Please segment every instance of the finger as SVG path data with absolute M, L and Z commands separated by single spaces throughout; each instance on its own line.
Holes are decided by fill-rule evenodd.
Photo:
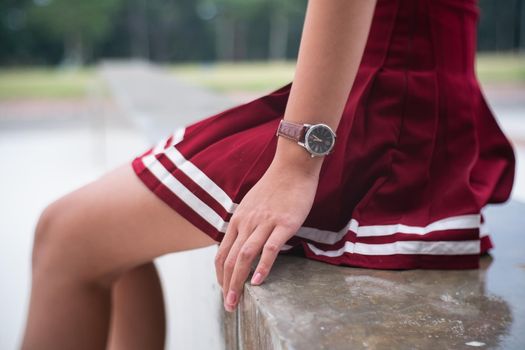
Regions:
M 215 258 L 215 267 L 217 280 L 222 289 L 223 285 L 224 264 L 233 244 L 235 241 L 238 234 L 237 225 L 237 220 L 232 217 L 229 222 L 227 228 L 225 235 L 220 244 L 217 252 Z
M 242 223 L 237 224 L 237 235 L 235 241 L 231 247 L 229 252 L 225 260 L 223 270 L 222 284 L 223 290 L 223 297 L 225 301 L 229 288 L 232 273 L 236 263 L 238 253 L 240 249 L 244 243 L 252 233 L 255 230 L 256 224 L 251 222 L 247 219 L 243 219 Z
M 242 228 L 239 232 L 226 258 L 223 269 L 223 275 L 222 279 L 223 283 L 222 285 L 223 289 L 223 296 L 225 302 L 229 288 L 230 282 L 233 271 L 236 263 L 237 257 L 241 247 L 248 238 L 252 232 Z
M 258 285 L 262 283 L 268 275 L 281 249 L 281 248 L 294 233 L 289 230 L 291 229 L 281 226 L 276 226 L 270 234 L 262 249 L 261 257 L 256 268 L 255 268 L 251 284 Z
M 262 224 L 257 226 L 253 233 L 248 238 L 241 247 L 237 257 L 236 263 L 230 280 L 226 302 L 232 309 L 236 306 L 243 291 L 243 286 L 250 272 L 252 263 L 260 252 L 264 244 L 267 240 L 274 227 L 274 225 Z M 231 295 L 233 295 L 233 299 L 229 299 Z

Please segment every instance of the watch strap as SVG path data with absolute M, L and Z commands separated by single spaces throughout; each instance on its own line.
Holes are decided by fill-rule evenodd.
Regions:
M 298 142 L 303 140 L 307 129 L 307 125 L 292 122 L 281 119 L 281 120 L 277 129 L 276 136 L 283 136 Z

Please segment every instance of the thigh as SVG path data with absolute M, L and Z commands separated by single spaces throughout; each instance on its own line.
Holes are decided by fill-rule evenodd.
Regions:
M 58 239 L 52 239 L 66 270 L 75 274 L 86 274 L 91 278 L 104 278 L 111 281 L 126 270 L 150 261 L 157 257 L 168 253 L 204 247 L 218 243 L 194 226 L 161 200 L 143 184 L 133 171 L 130 164 L 123 164 L 94 181 L 83 186 L 52 203 L 45 211 L 51 212 L 47 225 L 52 236 L 56 235 Z

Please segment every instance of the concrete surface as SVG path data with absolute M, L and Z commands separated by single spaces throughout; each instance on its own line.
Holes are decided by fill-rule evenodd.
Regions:
M 279 258 L 266 282 L 260 286 L 245 285 L 245 291 L 238 317 L 238 330 L 237 339 L 240 349 L 465 349 L 473 347 L 511 349 L 525 349 L 525 343 L 525 218 L 525 204 L 514 201 L 503 206 L 488 208 L 487 221 L 493 230 L 496 248 L 493 257 L 486 256 L 482 260 L 482 268 L 478 270 L 454 270 L 450 271 L 430 270 L 386 271 L 334 266 L 293 256 L 283 256 Z M 235 324 L 236 319 L 232 317 L 229 321 Z

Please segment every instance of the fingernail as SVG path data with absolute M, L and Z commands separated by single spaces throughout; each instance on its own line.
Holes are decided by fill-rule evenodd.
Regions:
M 231 289 L 228 293 L 226 300 L 227 303 L 231 305 L 234 305 L 236 301 L 236 293 L 232 290 Z
M 252 277 L 251 284 L 257 284 L 261 283 L 262 279 L 262 274 L 258 272 Z

